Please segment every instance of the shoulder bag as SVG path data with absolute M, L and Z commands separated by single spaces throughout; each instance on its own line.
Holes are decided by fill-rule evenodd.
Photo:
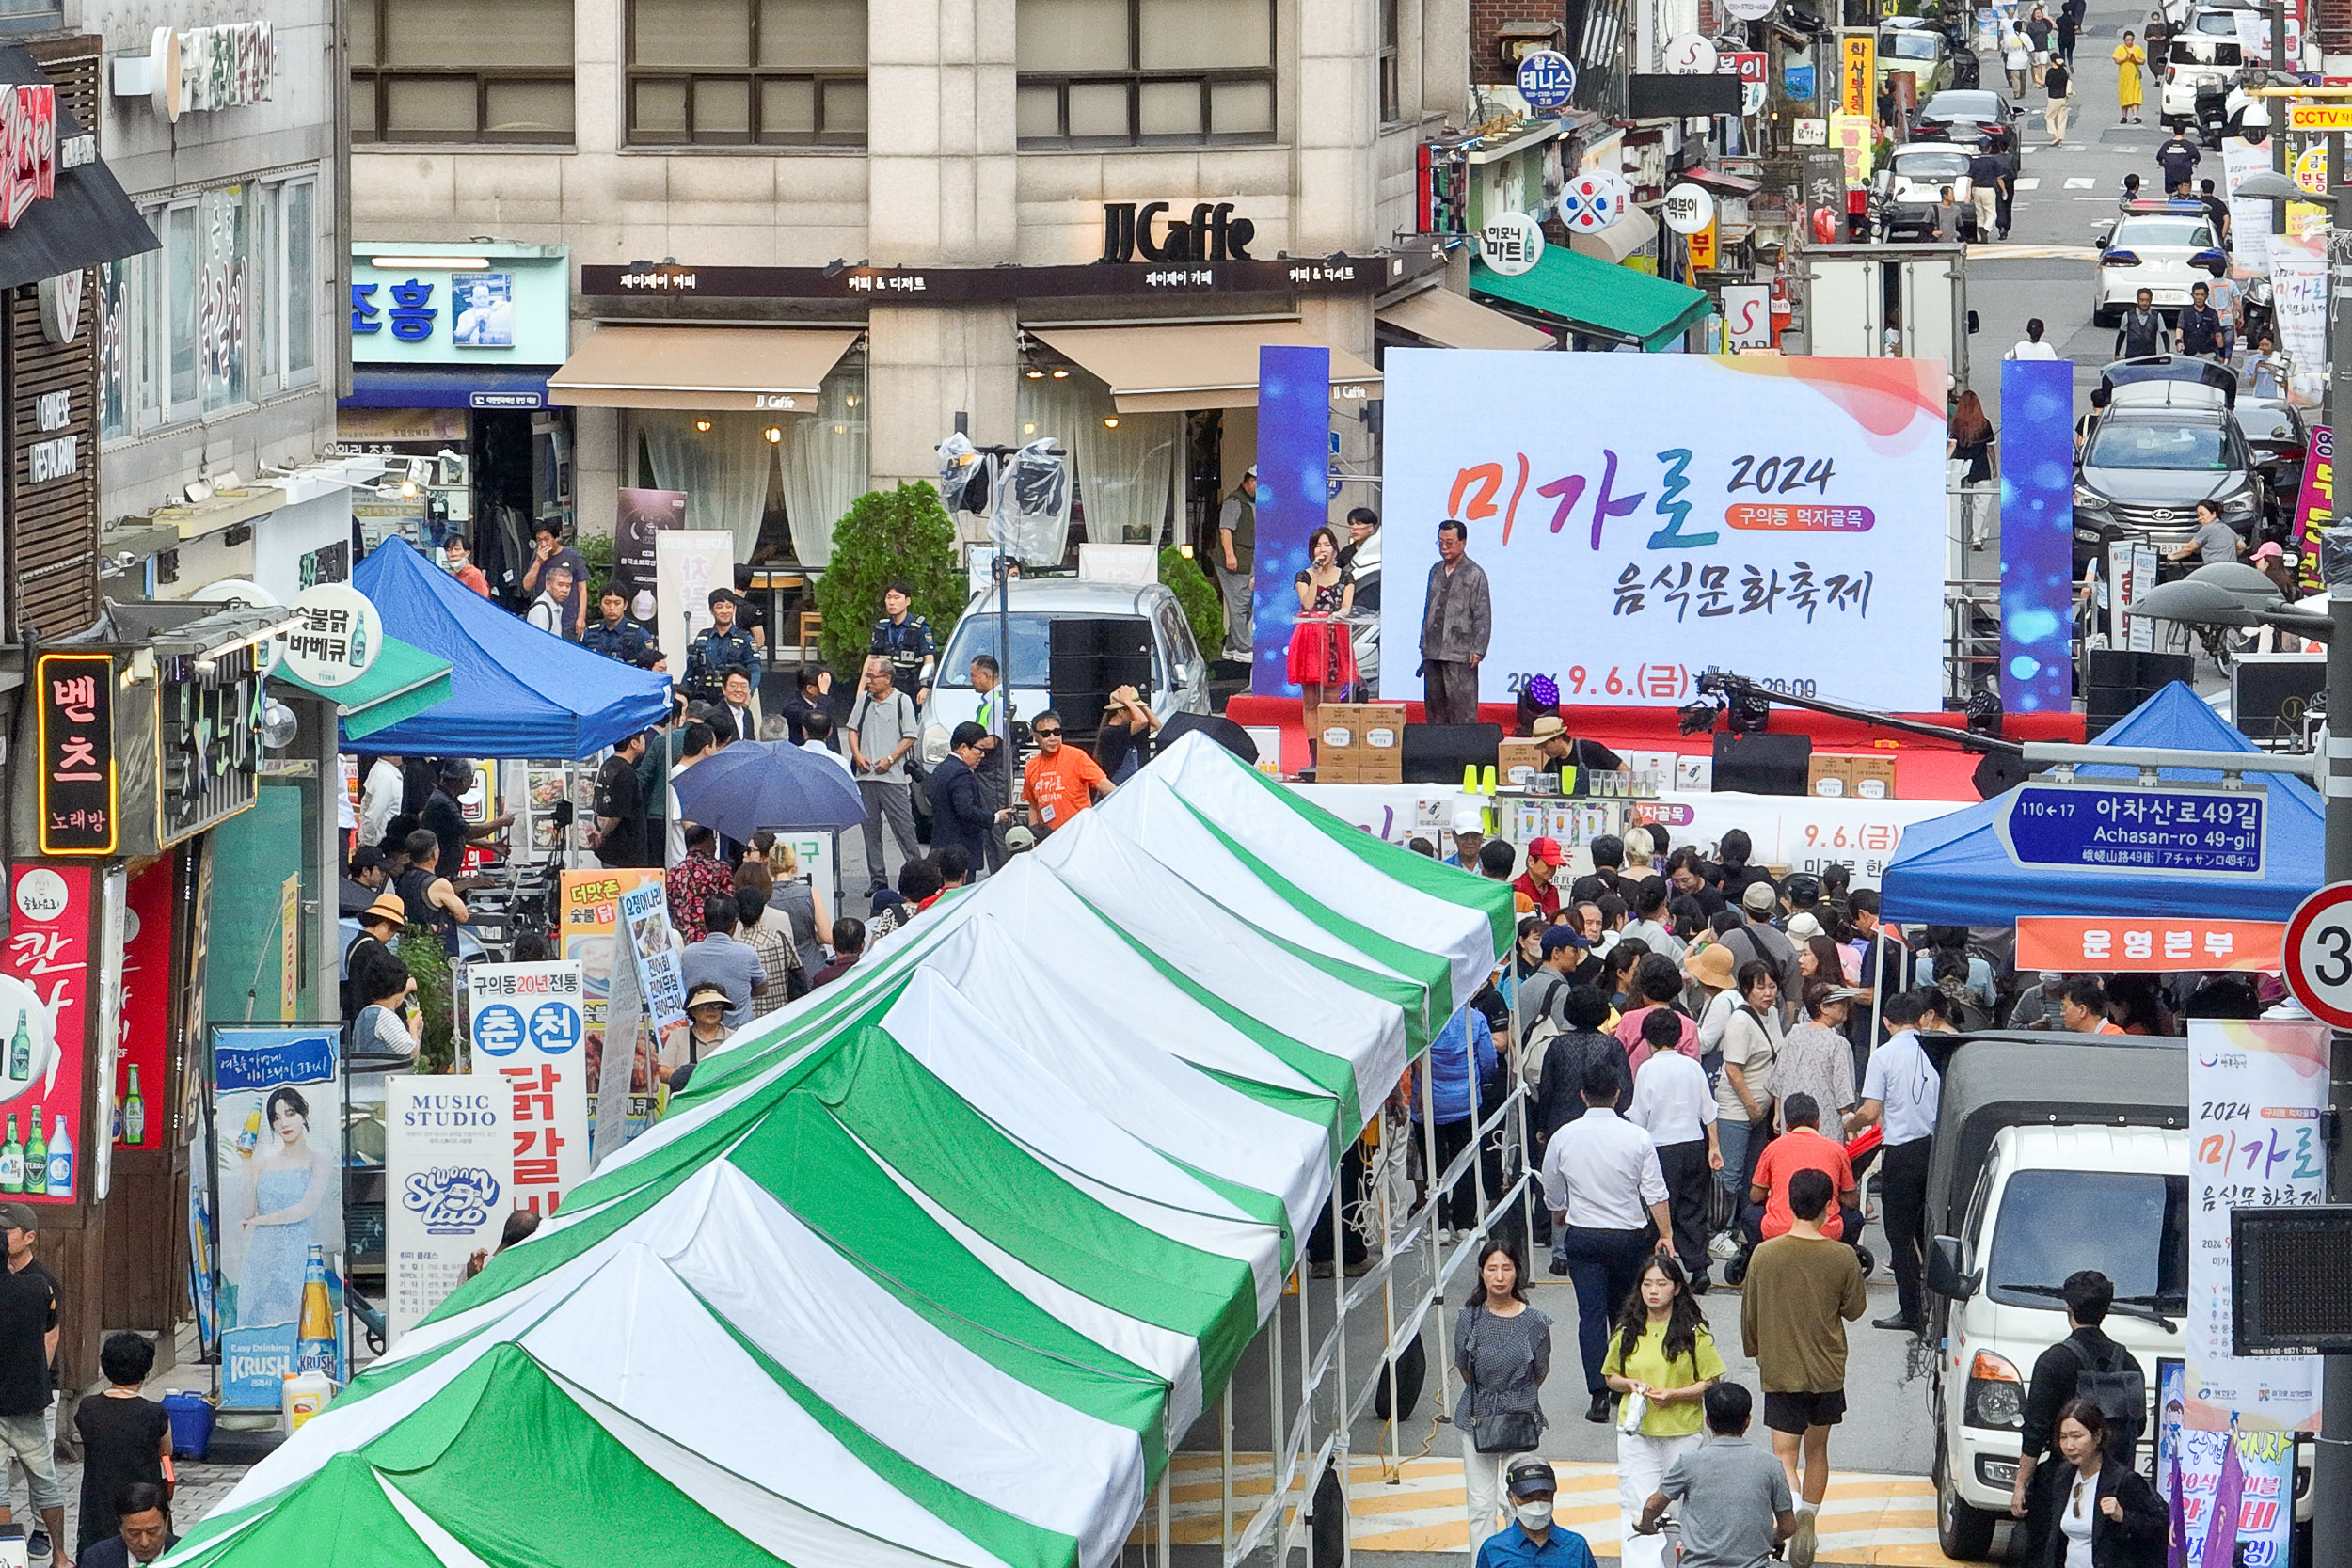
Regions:
M 1498 1411 L 1490 1415 L 1473 1412 L 1467 1427 L 1474 1450 L 1483 1453 L 1519 1453 L 1534 1449 L 1546 1426 L 1540 1411 Z M 1475 1368 L 1477 1337 L 1480 1325 L 1490 1314 L 1483 1304 L 1476 1307 L 1468 1345 L 1470 1364 Z

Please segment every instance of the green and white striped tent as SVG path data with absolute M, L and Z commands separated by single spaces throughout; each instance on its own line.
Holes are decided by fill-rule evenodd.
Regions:
M 1093 1568 L 1116 1557 L 1174 1444 L 1219 1390 L 1278 1297 L 1328 1191 L 1336 1155 L 1508 944 L 1508 890 L 1377 842 L 1192 736 L 1045 845 L 886 939 L 840 982 L 758 1022 L 704 1065 L 669 1117 L 607 1164 L 535 1237 L 497 1259 L 248 1477 L 172 1556 L 174 1565 L 272 1563 L 607 1568 L 615 1551 L 673 1553 L 706 1566 L 787 1562 L 811 1568 Z

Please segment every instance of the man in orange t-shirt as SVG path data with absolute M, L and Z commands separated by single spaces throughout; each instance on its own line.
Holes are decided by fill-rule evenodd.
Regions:
M 1830 1178 L 1836 1201 L 1820 1221 L 1822 1233 L 1831 1239 L 1859 1241 L 1863 1224 L 1857 1209 L 1856 1180 L 1844 1147 L 1819 1132 L 1820 1109 L 1812 1095 L 1800 1092 L 1788 1097 L 1781 1106 L 1788 1132 L 1766 1147 L 1756 1165 L 1748 1194 L 1749 1205 L 1742 1218 L 1742 1228 L 1753 1245 L 1788 1232 L 1792 1223 L 1788 1194 L 1790 1180 L 1800 1170 L 1818 1169 Z
M 1032 721 L 1031 731 L 1041 749 L 1025 766 L 1023 797 L 1033 812 L 1032 829 L 1041 833 L 1058 830 L 1115 787 L 1094 759 L 1081 749 L 1062 743 L 1063 724 L 1058 713 L 1048 708 Z

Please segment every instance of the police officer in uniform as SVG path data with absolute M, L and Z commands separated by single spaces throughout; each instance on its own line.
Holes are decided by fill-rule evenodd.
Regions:
M 912 693 L 918 709 L 928 699 L 931 668 L 936 657 L 935 640 L 926 619 L 911 612 L 912 584 L 905 578 L 893 578 L 886 586 L 884 596 L 885 616 L 876 623 L 869 643 L 869 655 L 884 657 L 892 665 L 894 685 L 901 691 Z
M 727 588 L 712 589 L 707 601 L 715 624 L 694 639 L 689 652 L 685 689 L 696 702 L 720 702 L 726 674 L 739 669 L 756 689 L 760 678 L 758 650 L 749 632 L 736 623 L 737 599 Z
M 644 649 L 653 642 L 651 630 L 628 613 L 628 595 L 618 580 L 604 583 L 598 597 L 599 619 L 590 620 L 580 636 L 580 643 L 585 649 L 634 666 Z

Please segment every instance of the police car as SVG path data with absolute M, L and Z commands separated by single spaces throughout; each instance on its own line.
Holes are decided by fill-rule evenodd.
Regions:
M 2095 232 L 2099 251 L 2093 283 L 2093 318 L 2095 325 L 2111 326 L 2135 304 L 2138 290 L 2149 289 L 2154 305 L 2169 312 L 2189 304 L 2192 286 L 2222 276 L 2229 262 L 2206 209 L 2198 201 L 2144 200 L 2124 203 L 2120 217 Z

